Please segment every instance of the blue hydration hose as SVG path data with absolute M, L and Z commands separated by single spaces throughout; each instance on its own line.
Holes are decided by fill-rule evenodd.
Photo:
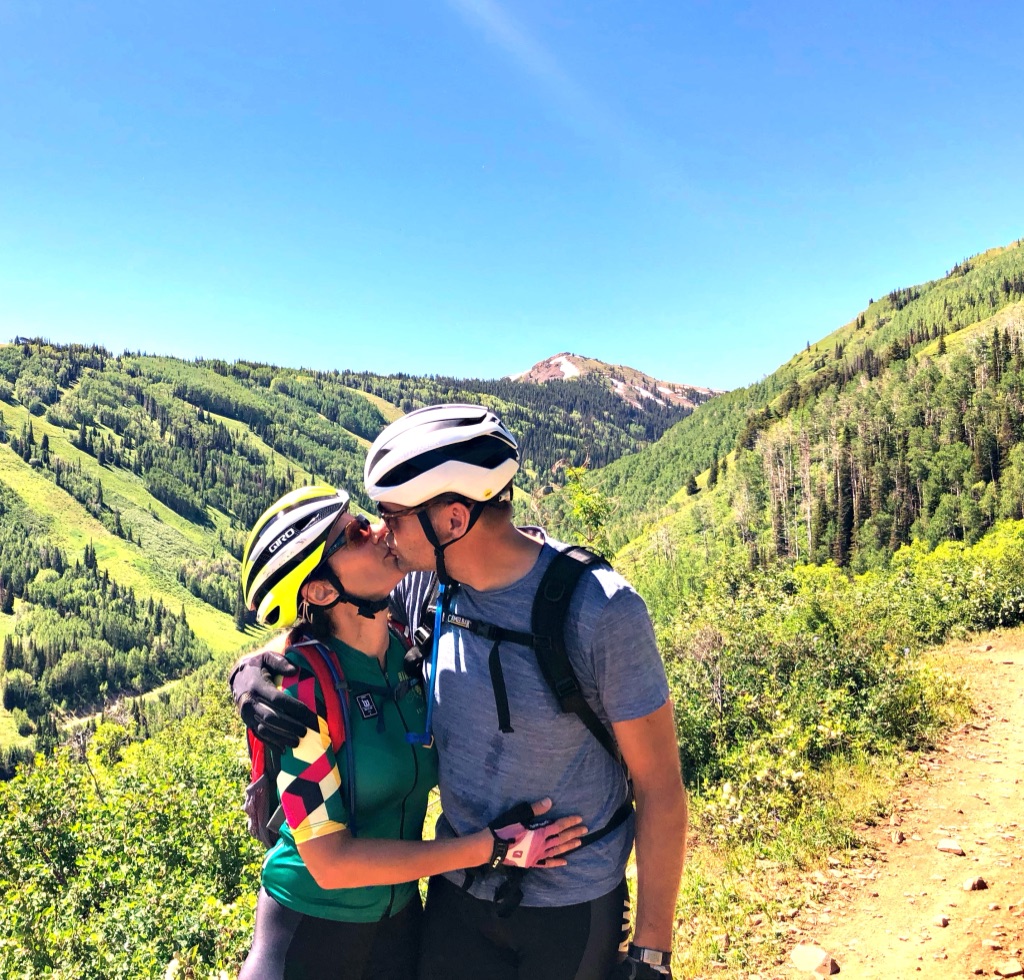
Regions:
M 425 729 L 423 733 L 409 732 L 406 737 L 410 743 L 420 744 L 428 748 L 432 747 L 434 742 L 432 730 L 432 717 L 437 670 L 438 650 L 439 641 L 443 620 L 447 605 L 447 587 L 441 582 L 438 587 L 438 595 L 435 611 L 429 679 L 426 696 L 427 700 Z

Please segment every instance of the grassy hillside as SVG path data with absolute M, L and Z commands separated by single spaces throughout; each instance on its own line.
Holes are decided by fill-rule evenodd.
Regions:
M 207 555 L 218 546 L 216 531 L 228 528 L 226 517 L 213 513 L 210 526 L 202 527 L 190 522 L 147 494 L 142 480 L 131 473 L 101 466 L 86 454 L 79 454 L 82 471 L 94 480 L 102 481 L 105 505 L 117 509 L 142 542 L 141 546 L 118 537 L 76 500 L 47 479 L 40 468 L 28 466 L 7 447 L 0 447 L 0 480 L 15 492 L 39 520 L 44 533 L 53 543 L 73 554 L 81 552 L 90 541 L 95 546 L 99 562 L 121 583 L 176 608 L 185 605 L 197 634 L 215 650 L 237 649 L 238 641 L 230 617 L 195 597 L 175 580 L 180 562 Z M 32 419 L 37 439 L 48 435 L 51 452 L 63 456 L 73 452 L 65 431 L 53 426 L 44 419 Z M 4 417 L 11 428 L 28 425 L 28 413 L 19 406 L 5 406 Z
M 716 462 L 713 487 L 710 470 L 700 474 L 690 492 L 681 487 L 668 501 L 664 515 L 651 521 L 619 554 L 642 582 L 648 568 L 657 576 L 670 573 L 676 586 L 654 591 L 667 602 L 694 587 L 723 562 L 754 568 L 778 561 L 819 564 L 830 562 L 862 571 L 886 565 L 898 547 L 918 540 L 932 549 L 943 541 L 977 542 L 998 520 L 1024 517 L 1024 303 L 1015 303 L 955 336 L 940 355 L 938 342 L 843 391 L 816 394 L 759 429 L 751 447 L 742 446 Z
M 686 973 L 706 973 L 712 961 L 743 970 L 748 950 L 720 939 L 747 912 L 777 924 L 782 902 L 756 900 L 729 868 L 791 870 L 858 847 L 848 787 L 862 785 L 970 710 L 966 691 L 925 648 L 945 638 L 1024 622 L 1024 258 L 1019 244 L 960 263 L 944 279 L 894 292 L 757 384 L 704 405 L 652 446 L 591 475 L 563 463 L 564 489 L 533 498 L 584 539 L 626 541 L 615 561 L 649 603 L 666 668 L 701 857 L 691 863 L 680 898 L 676 965 Z M 238 816 L 245 752 L 222 682 L 234 625 L 232 563 L 249 516 L 281 489 L 305 478 L 357 479 L 362 448 L 387 414 L 381 400 L 400 392 L 399 410 L 436 396 L 492 398 L 514 426 L 549 432 L 548 451 L 571 444 L 581 463 L 589 440 L 620 418 L 586 414 L 546 386 L 539 401 L 514 403 L 514 386 L 481 394 L 471 382 L 280 372 L 266 366 L 109 355 L 96 349 L 20 343 L 0 352 L 0 629 L 7 767 L 32 736 L 55 750 L 0 786 L 0 896 L 0 974 L 45 977 L 57 967 L 85 976 L 164 976 L 171 957 L 195 975 L 236 968 L 249 940 L 260 856 Z M 77 749 L 59 748 L 53 718 L 107 704 L 98 724 L 81 725 Z M 857 821 L 885 815 L 878 785 L 857 806 Z M 773 927 L 756 941 L 771 950 L 781 934 Z M 641 434 L 626 428 L 612 441 L 619 449 Z M 546 468 L 531 457 L 537 483 Z M 110 707 L 115 692 L 134 695 Z
M 5 510 L 10 547 L 0 554 L 0 595 L 11 612 L 0 614 L 0 635 L 10 634 L 17 644 L 1 664 L 0 745 L 25 750 L 27 721 L 14 722 L 9 706 L 32 712 L 39 724 L 69 700 L 63 693 L 83 636 L 106 641 L 107 624 L 78 622 L 79 614 L 46 594 L 69 618 L 66 633 L 76 639 L 50 646 L 41 660 L 31 648 L 31 633 L 46 619 L 34 600 L 34 579 L 17 565 L 25 560 L 24 542 L 31 537 L 38 547 L 29 567 L 48 575 L 58 563 L 59 591 L 88 588 L 71 567 L 88 553 L 101 574 L 139 600 L 184 615 L 190 635 L 209 653 L 229 656 L 246 640 L 247 615 L 238 596 L 237 562 L 249 526 L 274 499 L 299 484 L 320 481 L 347 487 L 361 506 L 370 507 L 361 490 L 363 455 L 383 425 L 419 404 L 457 400 L 481 401 L 495 406 L 524 437 L 523 483 L 528 489 L 555 479 L 553 465 L 563 460 L 608 459 L 650 443 L 685 412 L 672 408 L 627 406 L 598 381 L 571 386 L 571 397 L 562 397 L 557 386 L 302 371 L 246 362 L 195 361 L 127 353 L 116 357 L 96 346 L 59 346 L 28 340 L 0 346 L 0 483 L 16 500 Z M 77 711 L 120 695 L 135 695 L 176 675 L 193 653 L 144 669 L 124 667 L 136 654 L 115 644 L 100 657 L 106 664 L 82 680 L 83 698 L 70 698 Z M 12 682 L 11 664 L 32 679 L 31 692 L 21 674 Z
M 690 476 L 703 472 L 741 445 L 750 449 L 760 432 L 788 415 L 791 411 L 873 380 L 894 364 L 930 356 L 941 344 L 951 352 L 967 342 L 966 328 L 974 327 L 1024 299 L 1024 247 L 1018 242 L 1004 248 L 996 248 L 958 264 L 943 278 L 893 292 L 872 302 L 849 322 L 798 353 L 759 383 L 718 396 L 668 431 L 654 446 L 611 463 L 594 477 L 596 484 L 613 503 L 615 514 L 609 534 L 617 546 L 636 536 L 651 520 L 662 514 Z

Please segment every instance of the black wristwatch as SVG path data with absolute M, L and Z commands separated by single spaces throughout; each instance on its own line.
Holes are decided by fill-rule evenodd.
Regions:
M 656 968 L 660 967 L 669 968 L 671 963 L 671 952 L 637 945 L 630 943 L 628 951 L 628 956 L 636 961 Z

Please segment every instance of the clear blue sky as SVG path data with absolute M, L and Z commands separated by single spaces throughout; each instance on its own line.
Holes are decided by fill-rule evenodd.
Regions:
M 635 366 L 664 379 L 731 388 L 755 380 L 856 314 L 872 296 L 941 275 L 963 256 L 1022 237 L 1024 4 L 1012 2 L 692 2 L 685 0 L 436 0 L 164 3 L 0 0 L 0 340 L 23 334 L 190 357 L 244 358 L 293 365 L 492 377 L 519 370 L 562 349 Z

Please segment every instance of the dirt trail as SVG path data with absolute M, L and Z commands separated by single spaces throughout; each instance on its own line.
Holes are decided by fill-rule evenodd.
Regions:
M 791 979 L 814 975 L 793 969 L 788 953 L 797 943 L 814 943 L 831 953 L 845 977 L 867 980 L 917 977 L 950 980 L 979 976 L 998 977 L 1009 961 L 1024 962 L 1024 637 L 1024 632 L 1014 631 L 1001 636 L 993 634 L 951 648 L 954 669 L 964 671 L 970 682 L 977 715 L 921 761 L 925 775 L 903 785 L 891 819 L 861 831 L 873 844 L 854 865 L 815 873 L 821 885 L 819 902 L 793 918 L 786 963 L 760 976 Z M 966 853 L 959 856 L 936 849 L 939 841 L 954 839 Z M 965 891 L 965 880 L 981 876 L 989 886 L 984 890 Z

